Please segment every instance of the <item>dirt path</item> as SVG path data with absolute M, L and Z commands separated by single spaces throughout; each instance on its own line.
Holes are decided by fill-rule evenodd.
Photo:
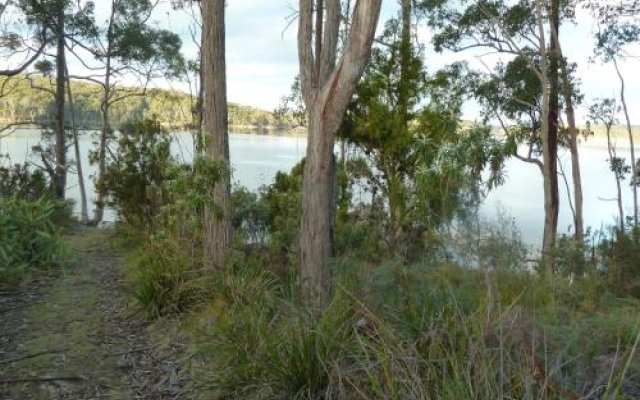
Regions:
M 17 293 L 0 293 L 0 399 L 74 399 L 181 399 L 189 397 L 182 390 L 183 385 L 179 363 L 179 346 L 169 344 L 157 345 L 150 340 L 148 330 L 139 316 L 133 316 L 127 309 L 120 281 L 121 258 L 110 249 L 108 233 L 94 229 L 86 229 L 69 239 L 77 257 L 75 267 L 59 278 L 33 284 Z

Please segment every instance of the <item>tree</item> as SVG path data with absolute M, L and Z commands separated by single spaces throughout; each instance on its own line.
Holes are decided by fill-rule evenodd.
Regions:
M 192 44 L 196 46 L 198 50 L 196 58 L 192 60 L 187 60 L 182 78 L 188 83 L 189 91 L 190 108 L 192 119 L 191 127 L 194 143 L 194 154 L 199 156 L 204 155 L 204 142 L 202 129 L 204 120 L 203 115 L 204 94 L 203 81 L 203 61 L 202 42 L 203 38 L 202 25 L 202 5 L 200 1 L 186 0 L 172 0 L 172 7 L 175 9 L 183 9 L 192 21 L 189 25 L 189 33 Z
M 621 182 L 626 174 L 630 172 L 630 168 L 625 163 L 624 159 L 617 156 L 616 150 L 611 138 L 611 132 L 612 126 L 618 121 L 616 116 L 619 112 L 621 107 L 616 104 L 615 99 L 601 99 L 593 102 L 588 111 L 590 120 L 597 124 L 602 123 L 605 129 L 607 140 L 607 148 L 609 156 L 609 166 L 614 175 L 617 189 L 617 201 L 619 216 L 619 232 L 624 234 L 625 224 L 623 205 Z
M 226 86 L 225 35 L 225 0 L 212 0 L 204 2 L 202 7 L 204 72 L 204 106 L 203 110 L 204 122 L 204 133 L 207 158 L 213 161 L 224 165 L 227 171 L 215 186 L 214 191 L 214 198 L 216 202 L 217 213 L 209 206 L 205 212 L 205 256 L 208 262 L 217 267 L 221 266 L 232 248 L 233 240 L 230 183 L 227 91 Z
M 569 146 L 571 154 L 572 176 L 572 180 L 574 188 L 574 216 L 575 238 L 577 242 L 581 247 L 584 243 L 583 195 L 578 146 L 578 136 L 579 132 L 577 127 L 574 106 L 574 100 L 576 93 L 573 87 L 573 83 L 570 78 L 569 68 L 566 61 L 562 55 L 562 51 L 560 45 L 558 45 L 558 56 L 561 61 L 561 71 L 562 93 L 565 105 L 569 134 Z
M 28 16 L 23 13 L 23 9 L 18 2 L 9 0 L 0 3 L 0 18 L 6 18 L 14 23 L 10 23 L 2 24 L 0 31 L 0 50 L 6 59 L 16 58 L 23 54 L 20 60 L 12 67 L 0 70 L 0 76 L 10 77 L 18 75 L 24 72 L 41 56 L 47 45 L 46 37 L 47 35 L 47 25 L 43 21 L 39 21 L 28 27 L 21 22 Z
M 66 153 L 65 107 L 66 85 L 66 74 L 65 31 L 65 17 L 66 0 L 56 0 L 55 14 L 56 25 L 54 30 L 55 34 L 56 48 L 56 78 L 55 101 L 56 106 L 55 121 L 55 135 L 56 139 L 55 144 L 55 173 L 52 184 L 56 196 L 60 198 L 65 198 L 67 172 Z
M 589 5 L 594 12 L 599 24 L 599 31 L 596 36 L 595 54 L 601 61 L 612 63 L 620 83 L 620 100 L 627 130 L 630 147 L 631 182 L 633 197 L 633 219 L 635 228 L 639 225 L 638 192 L 637 187 L 640 183 L 638 177 L 639 173 L 635 153 L 634 141 L 626 97 L 626 83 L 618 64 L 618 60 L 625 55 L 625 49 L 629 44 L 637 43 L 640 38 L 640 4 L 635 0 L 624 0 L 617 4 L 611 4 L 607 2 L 594 2 Z
M 536 0 L 535 5 L 536 15 L 539 8 L 543 12 L 548 11 L 549 35 L 548 44 L 548 51 L 542 47 L 538 47 L 540 52 L 545 51 L 548 55 L 548 63 L 547 68 L 548 75 L 544 78 L 548 81 L 549 87 L 547 116 L 548 120 L 547 127 L 547 141 L 542 145 L 546 146 L 549 154 L 548 159 L 548 164 L 549 176 L 543 179 L 550 179 L 551 203 L 550 210 L 551 214 L 554 236 L 557 231 L 560 199 L 559 195 L 558 172 L 558 143 L 559 121 L 559 40 L 558 36 L 560 24 L 559 12 L 559 0 L 546 0 L 542 3 L 538 4 L 538 0 Z M 552 241 L 551 246 L 555 245 L 555 237 Z M 541 46 L 547 46 L 544 42 Z
M 68 39 L 89 35 L 91 31 L 91 21 L 93 10 L 93 2 L 89 1 L 75 3 L 68 0 L 24 0 L 19 2 L 20 8 L 26 17 L 24 22 L 27 27 L 32 26 L 43 27 L 51 34 L 45 38 L 47 43 L 55 48 L 55 68 L 47 60 L 39 62 L 38 68 L 42 71 L 55 71 L 55 88 L 53 92 L 55 107 L 53 128 L 55 139 L 53 165 L 47 168 L 51 176 L 52 190 L 55 196 L 59 198 L 65 198 L 67 171 L 67 161 L 66 157 L 67 147 L 66 141 L 65 108 L 67 74 L 66 69 L 66 47 Z
M 345 163 L 352 177 L 366 183 L 365 189 L 372 194 L 371 207 L 386 219 L 376 221 L 383 230 L 390 253 L 394 256 L 410 258 L 425 248 L 420 246 L 423 237 L 452 219 L 474 196 L 485 165 L 491 164 L 492 172 L 490 182 L 495 184 L 503 155 L 498 140 L 490 138 L 489 130 L 484 127 L 473 127 L 466 129 L 460 126 L 461 109 L 465 94 L 463 77 L 465 69 L 463 64 L 455 64 L 430 76 L 423 63 L 423 52 L 414 42 L 415 35 L 411 2 L 402 0 L 400 16 L 387 22 L 383 34 L 376 39 L 370 62 L 357 89 L 339 132 L 340 137 L 359 149 L 359 158 Z
M 299 1 L 298 49 L 301 89 L 308 115 L 308 144 L 303 179 L 301 228 L 300 235 L 300 275 L 302 296 L 306 305 L 315 308 L 321 308 L 326 303 L 331 287 L 331 276 L 326 264 L 333 253 L 333 238 L 336 190 L 336 169 L 333 151 L 336 135 L 356 86 L 368 62 L 381 6 L 381 0 L 358 0 L 353 9 L 349 33 L 339 60 L 337 52 L 342 16 L 340 0 L 304 0 Z
M 150 0 L 111 0 L 108 18 L 104 26 L 94 20 L 90 21 L 90 29 L 82 40 L 70 37 L 69 50 L 90 72 L 89 76 L 74 75 L 73 78 L 84 80 L 100 85 L 102 90 L 100 139 L 95 160 L 98 165 L 98 182 L 105 173 L 108 143 L 113 133 L 111 109 L 114 105 L 131 97 L 141 97 L 147 93 L 147 87 L 152 80 L 160 76 L 178 76 L 184 67 L 184 61 L 180 52 L 182 44 L 178 35 L 167 30 L 152 27 L 149 20 L 157 3 Z M 93 223 L 97 224 L 102 221 L 104 210 L 104 192 L 98 189 Z M 138 77 L 140 90 L 132 91 L 119 91 L 121 77 Z M 87 53 L 93 58 L 93 62 L 87 60 Z
M 78 183 L 80 192 L 81 220 L 83 224 L 89 224 L 88 204 L 83 171 L 82 164 L 82 157 L 80 149 L 78 127 L 75 118 L 75 110 L 73 94 L 71 84 L 69 77 L 68 66 L 65 65 L 67 96 L 69 107 L 69 111 L 75 156 L 75 165 L 78 178 Z
M 449 49 L 455 51 L 462 51 L 475 48 L 487 48 L 513 57 L 509 64 L 517 62 L 529 69 L 539 89 L 539 102 L 524 105 L 540 114 L 535 126 L 539 142 L 528 140 L 530 151 L 528 157 L 517 157 L 537 164 L 543 173 L 545 204 L 545 220 L 542 252 L 549 270 L 552 263 L 552 249 L 555 243 L 559 205 L 557 160 L 558 138 L 558 121 L 560 84 L 559 73 L 561 54 L 558 36 L 561 15 L 572 15 L 565 9 L 561 9 L 558 0 L 552 0 L 551 8 L 542 0 L 516 2 L 480 0 L 467 5 L 462 1 L 463 7 L 439 0 L 426 0 L 420 3 L 430 16 L 430 25 L 439 30 L 433 40 L 436 50 Z M 581 200 L 582 196 L 577 155 L 577 141 L 572 140 L 572 163 L 576 197 L 580 210 L 576 212 L 576 238 L 582 237 Z M 542 162 L 531 157 L 533 146 L 539 146 L 542 154 Z M 572 132 L 574 139 L 578 131 L 573 127 Z M 497 97 L 485 91 L 493 101 Z

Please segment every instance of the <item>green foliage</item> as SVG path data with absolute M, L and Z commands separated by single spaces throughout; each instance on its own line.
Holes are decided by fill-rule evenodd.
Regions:
M 192 109 L 194 100 L 186 93 L 180 91 L 151 88 L 144 93 L 141 89 L 130 87 L 115 87 L 113 94 L 113 98 L 123 98 L 110 106 L 110 125 L 116 130 L 130 122 L 155 117 L 164 128 L 181 129 L 192 127 L 193 123 Z M 20 75 L 9 79 L 0 76 L 0 86 L 4 85 L 3 96 L 0 97 L 0 122 L 6 123 L 32 121 L 36 123 L 49 124 L 54 120 L 53 107 L 53 100 L 50 94 L 45 91 L 35 89 L 31 86 L 53 88 L 53 82 L 46 77 Z M 91 130 L 102 126 L 101 101 L 102 88 L 96 84 L 71 79 L 71 88 L 74 95 L 74 117 L 77 125 Z M 272 112 L 248 106 L 231 103 L 229 107 L 229 124 L 234 127 L 278 127 L 286 129 L 295 126 L 294 118 L 288 112 L 277 116 Z
M 297 237 L 301 212 L 301 199 L 302 175 L 304 168 L 304 161 L 295 166 L 290 173 L 277 173 L 273 184 L 261 188 L 260 193 L 261 200 L 267 216 L 265 222 L 270 239 L 276 249 L 285 254 L 294 250 L 297 246 Z
M 232 208 L 234 213 L 232 222 L 234 230 L 234 233 L 239 240 L 244 243 L 257 243 L 264 244 L 268 239 L 268 234 L 267 219 L 270 217 L 263 201 L 259 201 L 259 195 L 243 187 L 235 187 L 232 192 Z
M 122 219 L 132 226 L 141 228 L 148 227 L 153 228 L 156 218 L 160 212 L 160 208 L 168 202 L 167 182 L 169 178 L 169 168 L 174 162 L 170 154 L 170 146 L 171 140 L 168 133 L 162 129 L 156 120 L 146 120 L 125 126 L 118 141 L 118 149 L 114 155 L 114 159 L 107 165 L 105 173 L 96 185 L 97 190 L 102 191 L 107 195 L 107 205 L 114 208 Z
M 223 273 L 215 287 L 214 300 L 197 315 L 200 362 L 195 371 L 199 384 L 208 389 L 207 397 L 253 399 L 276 398 L 310 399 L 367 398 L 421 398 L 492 399 L 496 398 L 551 399 L 578 397 L 593 391 L 616 393 L 622 398 L 633 398 L 633 376 L 640 366 L 634 346 L 640 332 L 636 319 L 637 302 L 612 303 L 598 290 L 587 291 L 587 282 L 571 286 L 565 279 L 551 285 L 527 272 L 507 270 L 487 272 L 434 263 L 409 265 L 386 263 L 373 266 L 347 258 L 337 275 L 338 281 L 347 285 L 338 290 L 329 306 L 321 312 L 310 313 L 299 308 L 279 283 L 259 266 L 241 264 Z M 609 353 L 612 347 L 617 349 L 617 355 Z M 607 356 L 608 363 L 597 362 Z
M 640 260 L 640 242 L 637 227 L 628 232 L 621 232 L 617 230 L 611 233 L 610 237 L 606 238 L 599 243 L 594 251 L 598 254 L 601 259 L 602 266 L 601 271 L 603 272 L 613 291 L 623 296 L 631 296 L 635 298 L 640 298 L 640 272 L 637 267 Z
M 49 178 L 42 170 L 33 168 L 27 163 L 22 164 L 6 165 L 0 166 L 0 200 L 16 197 L 28 201 L 37 201 L 43 198 L 51 199 L 51 184 Z M 62 229 L 71 228 L 76 221 L 73 212 L 73 203 L 70 199 L 63 202 L 52 200 L 56 205 L 50 218 L 53 224 Z
M 174 232 L 181 237 L 187 237 L 196 242 L 200 242 L 202 233 L 204 213 L 206 208 L 215 216 L 221 212 L 215 201 L 214 194 L 214 188 L 224 174 L 228 174 L 228 167 L 218 162 L 212 161 L 202 157 L 197 157 L 192 166 L 172 163 L 167 164 L 166 175 L 168 179 L 165 186 L 167 195 L 166 201 L 161 207 L 159 215 L 159 228 L 168 232 Z
M 318 315 L 313 315 L 301 310 L 289 303 L 281 303 L 282 291 L 270 276 L 259 269 L 244 266 L 226 272 L 216 294 L 217 300 L 207 312 L 213 314 L 216 322 L 209 329 L 201 332 L 203 342 L 202 353 L 210 357 L 215 366 L 202 375 L 203 383 L 210 387 L 212 398 L 235 398 L 252 399 L 273 398 L 308 399 L 326 397 L 326 388 L 332 379 L 331 370 L 343 352 L 345 345 L 353 337 L 350 324 L 354 311 L 345 299 L 335 299 L 327 310 Z
M 234 209 L 233 225 L 239 241 L 252 247 L 258 246 L 263 250 L 264 262 L 270 265 L 278 264 L 285 266 L 293 265 L 297 260 L 298 234 L 301 211 L 301 194 L 304 159 L 288 173 L 278 171 L 272 184 L 260 187 L 257 193 L 252 193 L 241 187 L 233 189 L 232 198 Z M 368 242 L 378 231 L 373 228 L 376 224 L 365 218 L 361 218 L 357 211 L 351 210 L 351 190 L 348 186 L 348 172 L 341 165 L 338 169 L 338 184 L 341 188 L 338 197 L 338 213 L 336 229 L 336 246 L 339 253 L 358 251 L 371 256 L 370 252 L 362 249 L 369 245 L 374 246 L 379 242 Z
M 125 279 L 138 306 L 149 316 L 153 317 L 180 312 L 195 304 L 201 303 L 208 295 L 211 285 L 210 278 L 200 269 L 193 268 L 202 262 L 193 258 L 201 253 L 191 253 L 192 248 L 185 242 L 162 236 L 152 236 L 128 258 Z
M 47 179 L 43 172 L 39 170 L 32 171 L 26 163 L 6 166 L 0 166 L 0 199 L 15 196 L 25 199 L 32 200 L 38 199 L 48 193 L 49 189 Z
M 504 158 L 503 144 L 493 137 L 488 127 L 476 126 L 465 128 L 460 124 L 461 108 L 465 91 L 462 65 L 456 65 L 429 76 L 422 62 L 422 52 L 405 36 L 413 33 L 404 31 L 401 21 L 395 19 L 388 22 L 380 40 L 390 45 L 374 48 L 371 61 L 340 131 L 342 137 L 359 148 L 362 160 L 350 160 L 347 171 L 353 183 L 361 183 L 372 196 L 371 206 L 378 209 L 371 213 L 383 217 L 384 224 L 379 228 L 391 254 L 412 258 L 421 252 L 426 236 L 450 221 L 472 201 L 476 201 L 483 196 L 484 190 L 492 187 L 501 182 L 500 174 Z M 482 173 L 487 166 L 489 171 L 488 181 L 484 183 Z
M 213 190 L 223 174 L 228 173 L 223 165 L 200 158 L 195 160 L 193 166 L 177 165 L 169 155 L 170 138 L 160 128 L 156 121 L 146 121 L 133 126 L 131 130 L 125 130 L 120 141 L 121 149 L 116 162 L 108 167 L 104 182 L 112 204 L 118 211 L 122 219 L 120 233 L 128 236 L 128 242 L 139 243 L 128 262 L 127 281 L 138 306 L 150 317 L 178 313 L 208 297 L 211 285 L 210 272 L 206 269 L 203 249 L 204 243 L 204 214 L 206 209 L 215 214 L 219 212 L 215 202 Z
M 43 197 L 33 200 L 15 196 L 0 198 L 0 284 L 12 284 L 26 279 L 40 273 L 52 273 L 66 266 L 69 261 L 69 251 L 61 237 L 61 230 L 54 222 L 54 217 L 59 210 L 68 206 L 68 204 Z

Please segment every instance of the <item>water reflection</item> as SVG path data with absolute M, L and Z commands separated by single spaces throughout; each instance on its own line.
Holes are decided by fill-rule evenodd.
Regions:
M 234 133 L 230 134 L 231 160 L 234 182 L 253 190 L 272 181 L 277 171 L 288 171 L 304 156 L 306 149 L 306 138 L 299 135 L 275 135 L 262 133 Z M 514 159 L 506 162 L 506 183 L 490 193 L 481 208 L 481 214 L 488 219 L 494 218 L 501 207 L 514 217 L 526 241 L 534 245 L 540 244 L 542 233 L 543 209 L 542 178 L 537 167 Z M 596 228 L 609 225 L 614 221 L 617 211 L 614 199 L 616 192 L 615 183 L 608 167 L 606 143 L 596 137 L 581 145 L 581 168 L 583 181 L 585 226 Z M 40 142 L 39 131 L 23 130 L 0 139 L 0 154 L 8 154 L 12 162 L 19 163 L 28 160 L 37 164 L 37 157 L 30 156 L 32 147 Z M 190 162 L 193 157 L 193 141 L 189 133 L 175 133 L 171 152 L 181 161 Z M 572 217 L 568 201 L 566 188 L 561 177 L 560 184 L 561 205 L 559 220 L 559 231 L 568 232 L 572 225 Z M 96 168 L 88 164 L 88 152 L 95 147 L 95 133 L 86 132 L 81 136 L 80 145 L 85 173 L 92 179 Z M 68 196 L 77 200 L 79 195 L 76 175 L 70 174 L 68 178 Z M 627 216 L 631 209 L 631 191 L 627 181 L 623 194 Z M 570 187 L 570 157 L 568 152 L 561 152 L 560 159 L 567 173 Z M 90 203 L 96 198 L 92 185 L 88 185 Z M 627 151 L 624 147 L 625 141 L 620 141 L 618 151 L 621 156 Z M 107 220 L 114 220 L 111 212 L 106 216 Z M 73 152 L 69 152 L 69 158 L 73 160 Z

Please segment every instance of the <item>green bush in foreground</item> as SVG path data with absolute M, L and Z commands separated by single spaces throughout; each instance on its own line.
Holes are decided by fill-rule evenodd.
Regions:
M 64 267 L 69 261 L 70 254 L 69 249 L 62 240 L 60 229 L 55 222 L 57 216 L 64 213 L 63 209 L 67 208 L 68 204 L 53 200 L 47 197 L 42 197 L 36 200 L 28 200 L 14 196 L 0 199 L 0 284 L 14 284 L 27 279 L 37 273 L 49 273 Z
M 201 302 L 206 297 L 209 290 L 210 283 L 207 276 L 201 268 L 194 268 L 195 264 L 183 246 L 169 238 L 154 238 L 131 254 L 128 261 L 128 266 L 125 277 L 135 300 L 137 304 L 147 315 L 156 317 L 181 311 L 195 303 Z

